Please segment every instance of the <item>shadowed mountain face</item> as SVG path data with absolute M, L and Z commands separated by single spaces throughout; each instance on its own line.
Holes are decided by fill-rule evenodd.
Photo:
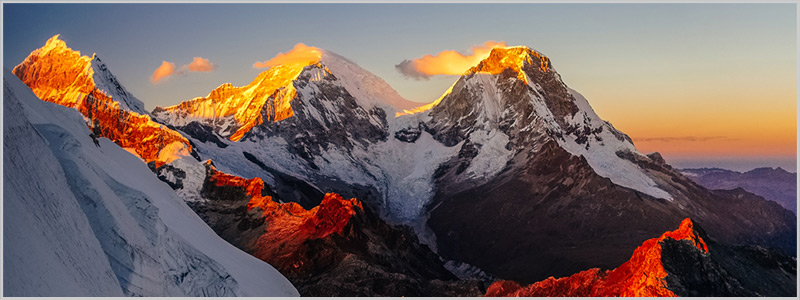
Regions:
M 304 296 L 474 296 L 484 294 L 489 278 L 518 281 L 500 284 L 503 290 L 546 280 L 538 289 L 554 295 L 594 295 L 587 291 L 619 295 L 767 295 L 770 290 L 785 296 L 791 290 L 783 272 L 795 265 L 783 255 L 796 253 L 796 217 L 791 211 L 744 190 L 708 190 L 671 167 L 657 153 L 645 155 L 637 151 L 629 137 L 598 116 L 583 96 L 568 87 L 545 55 L 525 47 L 494 48 L 487 58 L 466 72 L 437 102 L 414 110 L 378 77 L 337 55 L 323 51 L 317 60 L 298 65 L 274 66 L 243 88 L 224 84 L 207 95 L 154 111 L 152 120 L 104 67 L 71 51 L 61 41 L 51 41 L 14 70 L 45 101 L 76 108 L 93 123 L 86 124 L 86 135 L 108 138 L 139 157 L 223 239 L 275 267 L 291 281 Z M 695 227 L 680 222 L 689 217 L 706 230 L 694 235 Z M 545 278 L 575 275 L 581 284 Z M 681 237 L 663 234 L 681 223 Z M 636 277 L 634 264 L 649 270 L 645 277 Z M 744 283 L 740 279 L 752 275 L 763 277 L 758 282 Z
M 785 208 L 797 213 L 797 174 L 789 172 L 779 167 L 777 168 L 757 168 L 743 173 L 719 168 L 680 169 L 683 174 L 699 184 L 709 189 L 729 189 L 742 188 L 747 191 L 763 197 L 768 200 L 775 201 Z
M 607 179 L 593 173 L 584 160 L 567 154 L 551 143 L 543 146 L 541 151 L 531 159 L 519 159 L 527 164 L 504 172 L 494 180 L 454 194 L 436 194 L 441 201 L 434 204 L 428 223 L 437 236 L 440 255 L 473 264 L 496 276 L 527 283 L 544 279 L 550 276 L 564 276 L 593 267 L 611 268 L 624 262 L 630 256 L 630 250 L 647 238 L 663 232 L 686 216 L 702 219 L 710 235 L 714 238 L 729 244 L 747 244 L 768 245 L 789 254 L 794 250 L 795 216 L 778 205 L 741 190 L 731 193 L 724 191 L 710 192 L 681 177 L 670 178 L 688 189 L 682 191 L 692 199 L 691 207 L 681 209 L 672 202 L 653 198 L 631 190 L 617 187 Z

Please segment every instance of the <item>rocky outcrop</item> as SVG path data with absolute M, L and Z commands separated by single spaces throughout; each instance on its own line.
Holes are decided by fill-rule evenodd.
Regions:
M 561 297 L 651 297 L 674 296 L 794 296 L 796 284 L 796 264 L 789 258 L 761 248 L 755 256 L 750 249 L 733 248 L 706 242 L 704 231 L 700 228 L 696 228 L 690 219 L 684 219 L 677 230 L 666 232 L 659 237 L 647 240 L 634 251 L 630 259 L 615 269 L 607 271 L 595 268 L 580 272 L 570 276 L 557 279 L 552 277 L 524 287 L 513 281 L 499 281 L 492 284 L 488 289 L 486 296 Z M 748 275 L 737 269 L 746 266 L 751 268 Z M 769 256 L 774 256 L 767 260 L 758 260 Z M 764 289 L 770 285 L 772 290 Z
M 279 203 L 279 196 L 259 178 L 246 179 L 218 171 L 210 161 L 205 164 L 206 177 L 200 192 L 205 201 L 191 202 L 193 209 L 220 235 L 233 244 L 274 266 L 297 286 L 302 295 L 309 296 L 475 296 L 483 293 L 481 282 L 458 279 L 443 267 L 444 263 L 425 246 L 421 245 L 410 229 L 392 226 L 380 220 L 356 199 L 344 199 L 339 194 L 327 193 L 319 205 L 307 210 L 296 203 Z
M 661 255 L 662 251 L 662 243 L 667 240 L 687 241 L 691 245 L 704 254 L 708 253 L 708 247 L 701 237 L 693 230 L 693 222 L 689 219 L 684 219 L 677 230 L 664 233 L 660 237 L 648 240 L 635 250 L 629 260 L 614 270 L 604 271 L 596 268 L 581 272 L 569 277 L 556 279 L 551 277 L 543 281 L 532 284 L 523 288 L 513 282 L 503 281 L 494 283 L 487 292 L 486 296 L 516 296 L 539 297 L 545 296 L 590 297 L 615 296 L 630 297 L 649 297 L 676 296 L 667 287 L 665 279 L 668 275 L 662 263 Z

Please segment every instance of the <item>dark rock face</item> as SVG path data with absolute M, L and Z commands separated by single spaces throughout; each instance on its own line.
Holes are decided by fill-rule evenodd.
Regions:
M 155 166 L 155 162 L 149 162 L 147 165 L 156 175 L 158 179 L 166 183 L 173 189 L 183 189 L 183 182 L 186 178 L 186 172 L 177 168 L 176 168 L 171 165 L 167 164 L 161 166 L 157 168 Z
M 290 175 L 279 172 L 267 166 L 256 157 L 248 152 L 242 152 L 245 159 L 257 165 L 265 171 L 271 174 L 276 181 L 275 194 L 278 198 L 288 202 L 292 202 L 300 204 L 303 208 L 310 209 L 319 204 L 325 193 L 306 182 Z
M 401 141 L 409 143 L 412 143 L 416 141 L 422 133 L 421 124 L 416 128 L 408 128 L 402 129 L 394 133 L 395 138 Z
M 710 255 L 698 251 L 689 241 L 668 239 L 662 242 L 662 264 L 669 275 L 665 278 L 668 288 L 678 296 L 700 297 L 717 296 L 746 296 L 747 292 L 741 285 L 737 279 L 732 276 L 712 258 L 716 253 L 711 251 Z
M 785 171 L 781 168 L 758 168 L 744 173 L 717 168 L 701 168 L 699 169 L 684 169 L 680 170 L 686 176 L 701 185 L 709 189 L 729 189 L 742 188 L 757 195 L 764 197 L 765 199 L 775 201 L 785 208 L 797 213 L 797 200 L 796 196 L 797 188 L 797 174 Z
M 184 126 L 175 128 L 178 129 L 201 142 L 209 142 L 214 144 L 221 148 L 226 148 L 228 145 L 221 140 L 218 135 L 215 134 L 213 127 L 206 125 L 196 121 L 193 121 Z
M 441 188 L 435 198 L 428 225 L 436 233 L 440 255 L 472 264 L 498 277 L 525 283 L 531 283 L 552 276 L 565 276 L 593 267 L 614 268 L 629 258 L 631 250 L 636 248 L 642 241 L 667 231 L 682 219 L 678 210 L 662 201 L 658 201 L 631 190 L 618 188 L 607 179 L 596 175 L 583 159 L 573 156 L 557 146 L 554 142 L 549 142 L 533 157 L 521 160 L 527 164 L 524 168 L 508 169 L 486 184 L 471 187 L 452 194 Z
M 413 232 L 408 228 L 390 226 L 366 209 L 364 213 L 356 215 L 342 235 L 333 235 L 326 238 L 307 242 L 313 261 L 323 262 L 314 267 L 313 271 L 289 277 L 303 296 L 479 296 L 485 292 L 485 284 L 474 280 L 459 280 L 443 267 L 443 262 L 425 246 L 420 244 Z

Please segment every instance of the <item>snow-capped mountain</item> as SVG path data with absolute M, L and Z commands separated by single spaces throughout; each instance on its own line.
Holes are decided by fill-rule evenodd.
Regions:
M 339 123 L 356 122 L 353 126 L 368 125 L 365 127 L 385 127 L 385 118 L 376 107 L 391 111 L 409 109 L 416 104 L 403 98 L 384 81 L 343 57 L 328 51 L 320 51 L 318 60 L 307 63 L 295 63 L 276 66 L 259 74 L 250 84 L 240 87 L 235 87 L 228 83 L 222 85 L 212 91 L 205 97 L 198 97 L 167 108 L 156 107 L 153 112 L 154 116 L 174 126 L 184 126 L 193 121 L 211 126 L 217 134 L 233 141 L 239 141 L 257 125 L 274 123 L 293 117 L 329 129 Z
M 4 296 L 297 296 L 297 292 L 287 279 L 269 265 L 237 249 L 220 238 L 201 220 L 169 186 L 157 179 L 140 159 L 104 137 L 94 141 L 90 136 L 83 117 L 73 109 L 42 101 L 22 82 L 7 69 L 4 74 L 4 259 Z
M 436 102 L 419 108 L 402 109 L 388 105 L 374 105 L 372 86 L 366 83 L 346 84 L 356 78 L 370 77 L 339 73 L 326 58 L 306 64 L 273 67 L 272 71 L 293 70 L 290 81 L 283 81 L 279 90 L 292 91 L 284 119 L 269 118 L 272 105 L 249 107 L 259 112 L 265 121 L 252 127 L 237 143 L 228 138 L 236 129 L 226 130 L 201 117 L 183 118 L 181 113 L 156 111 L 160 119 L 172 123 L 192 140 L 201 159 L 211 159 L 220 171 L 246 178 L 261 177 L 283 200 L 297 202 L 309 209 L 319 203 L 319 196 L 300 191 L 326 191 L 357 198 L 378 212 L 384 220 L 414 227 L 421 240 L 447 258 L 475 265 L 504 278 L 531 280 L 554 274 L 568 274 L 598 263 L 610 267 L 620 264 L 641 241 L 666 230 L 687 216 L 702 222 L 712 235 L 727 243 L 756 243 L 793 249 L 794 221 L 778 207 L 746 198 L 723 208 L 721 204 L 729 195 L 715 195 L 691 182 L 664 162 L 658 154 L 645 155 L 638 152 L 629 138 L 598 116 L 583 96 L 568 88 L 545 55 L 525 47 L 494 47 L 488 57 L 469 70 Z M 761 207 L 769 217 L 752 221 L 735 211 L 749 206 Z M 608 236 L 605 243 L 591 237 L 599 232 L 614 232 L 624 221 L 637 226 Z M 576 243 L 590 241 L 602 256 L 574 249 Z M 494 243 L 529 249 L 510 256 Z M 764 236 L 758 228 L 774 228 L 770 237 Z M 531 240 L 520 242 L 518 236 L 531 236 Z M 192 100 L 175 108 L 194 105 Z M 545 248 L 534 246 L 541 244 L 553 245 Z
M 609 123 L 600 119 L 584 97 L 564 84 L 546 56 L 534 50 L 521 47 L 494 48 L 489 56 L 464 74 L 427 114 L 431 119 L 425 123 L 426 130 L 434 134 L 434 138 L 446 145 L 453 146 L 463 141 L 477 148 L 477 155 L 473 158 L 465 174 L 469 178 L 490 178 L 502 169 L 513 155 L 521 151 L 536 152 L 538 146 L 549 140 L 553 140 L 572 155 L 585 157 L 592 168 L 598 175 L 608 178 L 617 185 L 637 190 L 654 197 L 671 200 L 672 196 L 661 188 L 635 163 L 617 156 L 616 152 L 624 152 L 643 157 L 636 149 L 628 136 L 618 131 Z
M 715 238 L 727 244 L 757 244 L 780 248 L 789 253 L 795 249 L 795 216 L 775 204 L 742 195 L 732 201 L 732 195 L 713 193 L 695 184 L 668 165 L 658 153 L 644 155 L 637 151 L 630 139 L 595 114 L 585 98 L 566 86 L 547 57 L 526 47 L 493 48 L 487 58 L 466 72 L 438 102 L 427 111 L 420 111 L 422 123 L 409 129 L 420 128 L 430 133 L 437 141 L 460 148 L 458 156 L 450 159 L 438 168 L 435 175 L 436 193 L 429 202 L 427 225 L 435 235 L 440 255 L 477 266 L 494 275 L 524 281 L 541 280 L 549 276 L 570 274 L 592 266 L 613 267 L 623 262 L 641 241 L 665 231 L 684 218 L 690 217 L 700 223 Z
M 368 202 L 386 218 L 393 221 L 412 222 L 420 215 L 433 190 L 431 176 L 439 163 L 456 153 L 458 149 L 440 144 L 426 134 L 416 143 L 407 143 L 391 137 L 391 133 L 400 129 L 403 122 L 413 121 L 417 116 L 405 116 L 400 122 L 393 115 L 412 108 L 414 103 L 402 98 L 381 79 L 341 56 L 323 50 L 319 60 L 305 64 L 280 65 L 263 72 L 249 85 L 237 89 L 226 83 L 202 98 L 196 98 L 171 107 L 157 108 L 152 112 L 155 118 L 180 130 L 193 140 L 202 159 L 211 159 L 222 171 L 247 178 L 259 177 L 279 189 L 287 180 L 305 182 L 315 189 L 336 192 Z M 300 203 L 308 208 L 319 203 L 319 198 L 296 195 L 298 191 L 287 191 L 281 195 L 287 200 Z M 414 162 L 408 157 L 418 157 Z
M 645 155 L 637 151 L 630 138 L 599 117 L 582 95 L 566 86 L 546 55 L 525 47 L 495 47 L 488 57 L 463 74 L 436 102 L 416 108 L 380 79 L 349 60 L 323 49 L 316 60 L 272 66 L 243 88 L 225 83 L 206 95 L 170 107 L 154 109 L 151 117 L 135 110 L 134 100 L 118 103 L 130 93 L 102 91 L 88 74 L 85 68 L 65 68 L 44 63 L 74 65 L 86 60 L 54 39 L 15 69 L 15 74 L 46 100 L 78 109 L 96 137 L 107 137 L 150 165 L 149 180 L 157 178 L 175 191 L 166 198 L 184 200 L 220 237 L 274 265 L 307 295 L 437 295 L 474 295 L 479 288 L 474 282 L 454 281 L 453 272 L 464 278 L 501 278 L 527 283 L 596 267 L 611 268 L 621 265 L 641 242 L 659 235 L 689 217 L 706 229 L 710 239 L 729 245 L 747 244 L 771 247 L 790 254 L 796 249 L 796 216 L 778 205 L 743 191 L 709 191 L 680 174 L 656 153 Z M 50 59 L 54 52 L 73 59 Z M 101 148 L 111 143 L 99 138 Z M 61 88 L 63 82 L 70 82 L 69 89 Z
M 189 154 L 192 150 L 187 140 L 178 133 L 158 123 L 152 121 L 143 108 L 143 104 L 123 87 L 95 53 L 91 57 L 81 56 L 80 52 L 71 49 L 56 35 L 49 39 L 43 47 L 35 50 L 21 63 L 13 69 L 13 73 L 29 86 L 40 99 L 79 110 L 87 120 L 89 126 L 94 127 L 95 135 L 108 138 L 147 161 L 153 161 L 158 165 Z

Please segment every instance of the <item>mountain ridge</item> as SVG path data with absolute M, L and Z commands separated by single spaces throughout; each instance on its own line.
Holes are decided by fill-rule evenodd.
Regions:
M 369 82 L 376 77 L 342 58 L 340 67 L 316 62 L 283 69 L 296 71 L 273 90 L 267 88 L 254 105 L 233 106 L 247 112 L 246 125 L 234 124 L 236 112 L 227 111 L 227 121 L 215 125 L 217 109 L 196 109 L 197 117 L 165 117 L 166 109 L 154 110 L 154 119 L 170 129 L 153 133 L 157 141 L 174 133 L 184 139 L 189 152 L 165 162 L 141 154 L 157 177 L 173 188 L 216 232 L 241 248 L 246 247 L 265 222 L 254 211 L 279 205 L 299 214 L 331 200 L 322 195 L 336 192 L 343 200 L 355 198 L 364 213 L 357 209 L 350 225 L 335 233 L 302 242 L 326 253 L 354 253 L 330 266 L 329 258 L 311 255 L 312 260 L 338 270 L 328 274 L 312 267 L 298 289 L 317 295 L 329 295 L 341 287 L 353 288 L 345 280 L 373 283 L 387 278 L 404 279 L 386 289 L 376 287 L 348 290 L 369 295 L 393 295 L 399 291 L 425 292 L 425 287 L 474 293 L 477 286 L 466 282 L 441 283 L 453 279 L 441 261 L 469 264 L 493 277 L 529 282 L 599 266 L 611 267 L 622 263 L 642 240 L 662 234 L 687 216 L 704 225 L 711 237 L 723 243 L 775 247 L 788 252 L 795 248 L 796 224 L 785 209 L 745 192 L 708 191 L 677 172 L 657 155 L 640 154 L 627 136 L 596 115 L 586 99 L 563 82 L 547 57 L 527 47 L 494 48 L 487 58 L 466 73 L 430 109 L 393 107 L 374 97 L 386 89 Z M 218 184 L 207 183 L 208 171 L 200 162 L 213 160 Z M 209 199 L 216 189 L 232 193 L 230 199 Z M 107 128 L 124 119 L 93 118 Z M 218 87 L 220 96 L 236 88 L 225 84 Z M 276 64 L 262 74 L 277 73 L 284 67 Z M 403 257 L 409 264 L 395 264 L 390 257 Z M 408 274 L 429 274 L 406 282 Z M 169 148 L 163 143 L 152 146 L 158 151 Z M 240 98 L 240 103 L 252 103 L 250 96 Z M 201 98 L 212 104 L 227 101 Z M 374 239 L 381 247 L 366 247 Z M 95 109 L 83 114 L 91 119 Z M 359 273 L 366 266 L 372 271 Z
M 789 172 L 781 168 L 762 167 L 743 172 L 733 171 L 720 168 L 697 168 L 679 169 L 682 173 L 704 187 L 711 189 L 731 189 L 740 188 L 776 202 L 787 209 L 797 213 L 797 199 L 796 195 L 797 177 L 797 173 Z

